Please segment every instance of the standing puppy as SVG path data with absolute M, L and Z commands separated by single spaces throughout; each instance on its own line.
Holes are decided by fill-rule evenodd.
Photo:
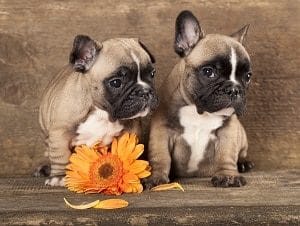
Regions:
M 140 124 L 140 117 L 144 117 L 157 106 L 158 100 L 153 87 L 154 67 L 154 59 L 147 49 L 141 42 L 131 39 L 111 39 L 100 43 L 87 36 L 79 35 L 75 37 L 69 63 L 50 83 L 47 87 L 41 103 L 39 119 L 42 129 L 45 133 L 51 167 L 50 178 L 46 180 L 46 185 L 59 186 L 64 186 L 65 167 L 68 163 L 72 148 L 76 145 L 85 144 L 89 146 L 100 140 L 103 145 L 110 144 L 114 136 L 118 136 L 123 130 L 134 132 L 140 135 L 141 131 Z
M 215 34 L 204 35 L 198 21 L 190 11 L 182 11 L 176 19 L 175 52 L 182 58 L 162 85 L 161 94 L 161 105 L 152 119 L 149 146 L 149 160 L 152 167 L 152 176 L 144 182 L 148 188 L 156 185 L 169 182 L 169 173 L 177 177 L 197 177 L 212 176 L 212 182 L 214 186 L 228 187 L 233 186 L 242 186 L 246 184 L 245 178 L 239 175 L 237 165 L 238 159 L 242 170 L 252 168 L 252 163 L 245 160 L 248 144 L 244 129 L 237 117 L 245 112 L 246 92 L 252 75 L 249 56 L 242 44 L 248 29 L 248 25 L 230 36 Z

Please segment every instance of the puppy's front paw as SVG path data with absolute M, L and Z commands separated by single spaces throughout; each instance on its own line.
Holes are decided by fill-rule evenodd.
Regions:
M 164 184 L 169 183 L 169 179 L 168 176 L 164 175 L 154 175 L 150 176 L 150 177 L 143 180 L 143 184 L 145 189 L 147 190 L 151 189 L 151 188 L 161 184 Z
M 244 177 L 242 176 L 232 176 L 220 175 L 216 175 L 218 176 L 213 176 L 211 180 L 212 184 L 216 187 L 240 187 L 246 185 L 246 181 Z
M 45 180 L 45 185 L 52 186 L 57 186 L 64 187 L 65 185 L 65 177 L 63 176 L 58 176 L 56 177 L 52 177 L 48 179 Z
M 254 163 L 252 161 L 246 160 L 239 160 L 237 164 L 238 168 L 238 170 L 240 173 L 244 173 L 249 171 L 253 169 L 254 167 Z

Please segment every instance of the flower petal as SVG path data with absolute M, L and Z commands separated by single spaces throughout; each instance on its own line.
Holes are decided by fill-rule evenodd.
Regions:
M 146 170 L 143 171 L 136 175 L 140 178 L 145 178 L 151 175 L 151 172 L 150 172 Z
M 112 209 L 123 208 L 128 206 L 128 202 L 122 199 L 108 199 L 106 200 L 100 201 L 97 205 L 93 206 L 93 208 L 106 209 Z
M 134 151 L 136 144 L 137 136 L 134 134 L 130 134 L 127 143 L 126 147 L 124 147 L 123 151 L 122 149 L 122 153 L 123 154 L 119 155 L 122 160 L 125 161 L 127 160 L 130 154 Z
M 137 160 L 135 161 L 130 165 L 129 169 L 131 173 L 137 174 L 145 170 L 149 164 L 149 162 L 142 160 Z
M 124 151 L 128 142 L 129 137 L 129 133 L 127 132 L 126 132 L 119 138 L 118 142 L 117 153 L 120 158 L 122 158 L 122 156 L 124 153 Z
M 118 142 L 116 138 L 114 138 L 111 145 L 111 152 L 113 155 L 117 155 L 117 152 Z
M 71 156 L 70 159 L 71 164 L 70 163 L 67 167 L 67 169 L 70 169 L 74 171 L 79 171 L 85 173 L 83 174 L 88 174 L 90 166 L 89 162 L 84 162 L 86 161 L 81 160 L 74 155 L 75 156 Z M 71 165 L 72 165 L 73 166 L 68 166 Z
M 70 157 L 70 162 L 72 162 L 78 160 L 88 163 L 93 161 L 98 158 L 98 156 L 94 150 L 90 149 L 86 150 L 81 149 L 79 150 Z
M 70 203 L 64 198 L 64 200 L 66 204 L 67 205 L 72 208 L 75 209 L 86 209 L 91 208 L 97 205 L 100 201 L 98 200 L 95 201 L 87 204 L 78 205 L 74 205 Z
M 133 184 L 131 185 L 135 188 L 135 192 L 140 193 L 143 191 L 143 187 L 142 184 L 138 183 Z
M 162 191 L 169 190 L 178 189 L 182 191 L 184 191 L 183 187 L 178 183 L 174 182 L 175 183 L 163 184 L 162 184 L 152 188 L 151 191 Z
M 93 149 L 94 151 L 100 153 L 102 155 L 106 155 L 108 151 L 108 147 L 106 146 L 100 146 L 103 144 L 99 143 L 95 145 L 94 144 Z
M 138 144 L 137 146 L 136 144 L 134 151 L 129 155 L 128 160 L 132 162 L 140 157 L 144 151 L 144 145 L 142 144 Z
M 140 181 L 137 175 L 130 173 L 128 173 L 123 176 L 123 181 L 126 183 L 139 183 Z
M 127 193 L 132 193 L 133 192 L 133 188 L 132 188 L 131 184 L 129 184 L 124 187 L 124 192 Z

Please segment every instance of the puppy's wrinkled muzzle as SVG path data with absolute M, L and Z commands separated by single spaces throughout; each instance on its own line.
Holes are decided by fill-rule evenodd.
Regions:
M 230 106 L 234 108 L 235 109 L 235 113 L 240 116 L 241 115 L 243 115 L 246 109 L 246 104 L 245 93 L 243 90 L 236 86 L 233 86 L 229 91 L 228 89 L 227 94 L 230 100 Z
M 151 111 L 157 108 L 158 104 L 158 98 L 154 90 L 150 87 L 139 87 L 133 90 L 132 90 L 130 94 L 122 101 L 122 103 L 119 108 L 116 109 L 113 115 L 115 119 L 125 119 L 138 117 L 142 114 L 144 117 L 145 112 L 149 113 L 149 111 Z
M 133 92 L 133 94 L 135 97 L 136 98 L 140 100 L 140 101 L 144 101 L 145 106 L 150 108 L 152 110 L 156 109 L 158 105 L 158 98 L 154 90 L 155 89 L 142 87 Z

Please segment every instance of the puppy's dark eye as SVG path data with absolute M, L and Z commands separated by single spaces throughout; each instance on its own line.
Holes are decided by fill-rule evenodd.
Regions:
M 119 88 L 121 86 L 122 82 L 120 79 L 115 79 L 109 82 L 110 86 L 114 87 L 115 88 Z
M 151 78 L 155 78 L 154 77 L 156 73 L 156 70 L 155 69 L 151 72 L 150 76 L 151 74 Z
M 202 70 L 202 74 L 207 77 L 212 78 L 216 77 L 215 76 L 215 75 L 214 71 L 212 67 L 203 67 Z
M 245 77 L 245 79 L 246 83 L 250 83 L 252 75 L 252 73 L 250 72 L 248 72 Z

